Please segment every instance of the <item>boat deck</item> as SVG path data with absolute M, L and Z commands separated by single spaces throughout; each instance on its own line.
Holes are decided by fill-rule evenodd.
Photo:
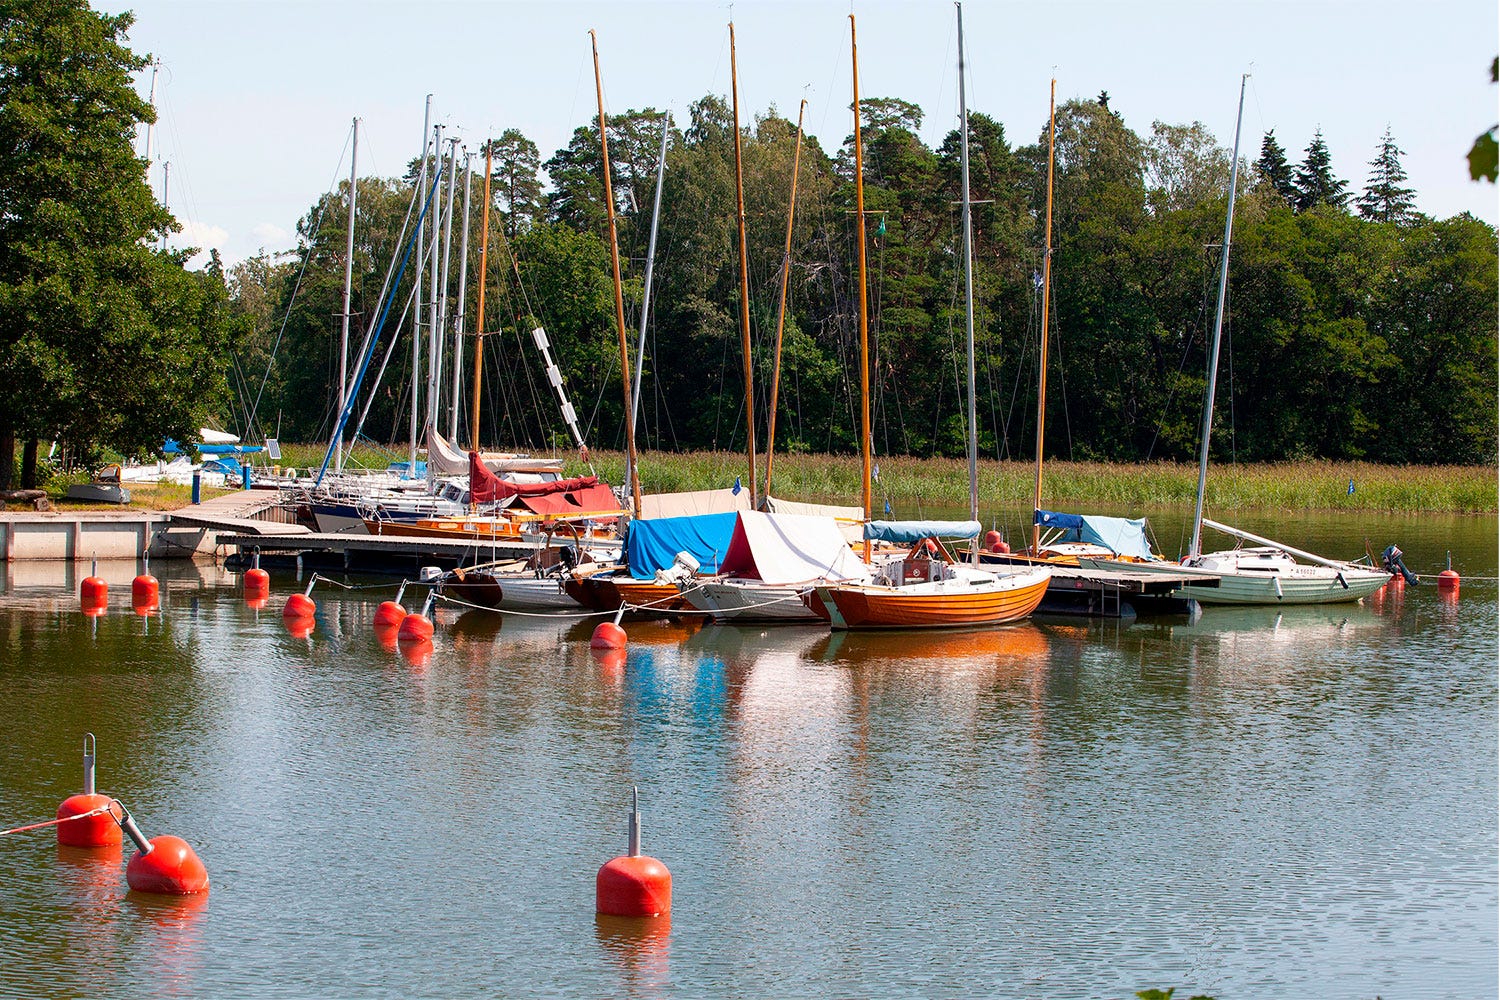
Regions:
M 292 565 L 317 569 L 343 569 L 383 571 L 397 571 L 431 565 L 446 568 L 504 559 L 529 557 L 546 547 L 543 543 L 518 540 L 492 543 L 470 539 L 446 539 L 309 532 L 287 535 L 270 535 L 241 532 L 220 532 L 216 538 L 219 545 L 233 548 L 242 560 L 257 552 L 264 566 Z

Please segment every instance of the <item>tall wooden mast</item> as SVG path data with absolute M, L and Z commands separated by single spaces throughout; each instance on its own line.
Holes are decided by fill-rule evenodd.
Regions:
M 785 246 L 782 264 L 772 372 L 772 384 L 769 400 L 768 433 L 766 456 L 765 493 L 768 498 L 771 492 L 772 474 L 779 388 L 779 368 L 781 357 L 793 234 L 793 230 L 805 108 L 807 103 L 804 98 L 800 103 L 789 204 Z
M 729 22 L 731 66 L 732 100 L 734 124 L 734 143 L 740 275 L 740 319 L 745 389 L 745 401 L 750 500 L 753 508 L 757 503 L 756 438 L 755 429 L 752 351 L 749 304 L 747 238 L 744 197 L 736 63 L 734 24 Z
M 472 382 L 471 417 L 471 451 L 480 452 L 480 404 L 483 339 L 485 335 L 485 295 L 487 272 L 487 253 L 489 238 L 489 212 L 491 203 L 492 141 L 487 140 L 485 144 L 486 162 L 481 228 L 481 242 L 478 281 L 477 311 Z
M 1049 99 L 1049 143 L 1042 293 L 1036 445 L 1034 511 L 1041 508 L 1042 473 L 1045 415 L 1050 289 L 1050 270 L 1052 254 L 1051 239 L 1055 149 L 1055 77 L 1051 82 L 1051 95 Z M 1031 551 L 1034 556 L 1040 548 L 1040 526 L 1033 516 Z
M 858 304 L 860 355 L 862 477 L 864 518 L 868 523 L 872 514 L 872 473 L 867 289 L 866 284 L 866 240 L 864 210 L 864 195 L 856 30 L 855 17 L 851 13 L 851 50 L 853 73 L 853 101 L 856 205 L 855 209 L 858 270 Z M 864 561 L 871 561 L 872 550 L 870 540 L 866 538 L 863 551 Z
M 613 286 L 622 376 L 626 446 L 633 514 L 638 519 L 641 515 L 641 502 L 632 418 L 631 372 L 624 313 L 617 233 L 615 205 L 613 198 L 611 170 L 608 151 L 607 126 L 602 94 L 602 84 L 595 32 L 590 30 L 599 114 L 599 125 L 613 280 Z

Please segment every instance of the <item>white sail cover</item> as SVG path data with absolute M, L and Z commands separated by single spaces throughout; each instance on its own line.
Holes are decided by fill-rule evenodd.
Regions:
M 720 489 L 663 494 L 643 494 L 641 498 L 641 519 L 689 516 L 703 514 L 750 510 L 749 490 L 741 489 L 737 494 L 731 489 Z
M 768 496 L 766 500 L 766 507 L 771 513 L 831 517 L 837 520 L 841 531 L 846 539 L 851 543 L 860 542 L 863 537 L 864 512 L 862 507 L 805 503 L 790 501 Z
M 209 444 L 238 444 L 241 439 L 238 435 L 222 432 L 210 428 L 204 427 L 199 429 L 199 437 L 202 442 Z
M 863 578 L 869 569 L 853 552 L 835 520 L 830 517 L 740 511 L 728 551 L 719 568 L 721 574 L 742 578 L 757 579 L 773 584 L 799 584 L 822 580 L 834 581 Z
M 481 459 L 486 468 L 514 482 L 538 482 L 546 480 L 546 474 L 560 477 L 564 466 L 560 459 L 534 458 L 506 453 L 482 452 Z M 469 471 L 469 462 L 467 453 L 458 449 L 437 431 L 429 428 L 427 432 L 427 460 L 429 469 L 438 476 L 466 476 Z

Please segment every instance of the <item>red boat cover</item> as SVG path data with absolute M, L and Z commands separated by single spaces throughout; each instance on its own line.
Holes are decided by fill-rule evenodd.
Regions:
M 542 483 L 513 483 L 504 481 L 484 466 L 477 453 L 469 452 L 470 500 L 475 504 L 507 499 L 514 496 L 527 497 L 539 497 L 585 489 L 599 484 L 598 476 L 587 476 Z

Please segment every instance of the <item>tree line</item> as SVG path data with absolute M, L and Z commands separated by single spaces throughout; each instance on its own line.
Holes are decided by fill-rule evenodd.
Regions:
M 82 0 L 15 0 L 0 16 L 0 456 L 21 445 L 23 481 L 35 480 L 39 442 L 57 441 L 73 455 L 144 454 L 210 420 L 249 436 L 318 441 L 333 431 L 347 186 L 318 197 L 298 224 L 296 252 L 189 270 L 190 252 L 163 249 L 177 222 L 151 196 L 133 137 L 153 113 L 131 86 L 144 61 L 123 44 L 131 17 L 96 14 Z M 1223 459 L 1359 458 L 1394 463 L 1490 463 L 1496 444 L 1496 231 L 1468 214 L 1439 221 L 1416 212 L 1394 136 L 1382 136 L 1359 192 L 1337 175 L 1320 134 L 1294 164 L 1271 132 L 1241 174 L 1214 447 Z M 1200 122 L 1132 131 L 1103 94 L 1056 109 L 1046 446 L 1049 457 L 1132 461 L 1190 458 L 1196 448 L 1231 155 Z M 619 447 L 624 423 L 599 134 L 592 120 L 548 158 L 513 128 L 491 138 L 454 199 L 457 231 L 466 190 L 474 229 L 468 243 L 467 332 L 482 331 L 481 437 L 485 447 L 548 450 L 568 442 L 530 330 L 543 326 L 592 446 Z M 745 441 L 732 110 L 722 96 L 705 95 L 677 122 L 651 107 L 607 119 L 631 345 L 644 296 L 643 271 L 662 129 L 668 145 L 637 440 L 656 450 L 740 449 Z M 931 149 L 920 138 L 923 108 L 890 96 L 861 102 L 874 444 L 878 454 L 963 455 L 966 412 L 958 130 Z M 762 446 L 783 266 L 789 291 L 780 362 L 776 448 L 806 452 L 857 451 L 859 419 L 859 303 L 852 139 L 832 151 L 803 139 L 790 255 L 784 252 L 797 125 L 772 106 L 741 128 L 756 412 Z M 1006 459 L 1034 450 L 1049 142 L 1045 120 L 1029 141 L 1013 142 L 1002 124 L 980 112 L 970 114 L 980 454 Z M 360 177 L 351 305 L 355 345 L 378 322 L 381 286 L 407 244 L 419 162 L 398 178 Z M 368 400 L 364 437 L 379 444 L 405 442 L 411 387 L 411 268 L 395 286 L 371 367 L 389 366 Z M 485 154 L 491 161 L 488 240 L 480 239 Z M 486 247 L 485 316 L 477 318 L 481 244 Z M 460 440 L 468 440 L 467 373 L 460 401 Z M 456 317 L 457 250 L 445 292 Z M 13 464 L 0 460 L 0 490 L 9 485 Z
M 1252 461 L 1319 458 L 1411 463 L 1472 463 L 1492 460 L 1496 437 L 1496 231 L 1469 215 L 1437 221 L 1417 212 L 1395 138 L 1386 131 L 1358 194 L 1336 173 L 1320 132 L 1293 164 L 1273 131 L 1241 174 L 1214 445 L 1221 457 Z M 1052 457 L 1123 461 L 1191 458 L 1197 448 L 1231 155 L 1200 122 L 1132 131 L 1103 95 L 1057 108 L 1046 452 Z M 661 130 L 670 128 L 637 440 L 663 450 L 743 448 L 745 440 L 732 113 L 721 96 L 697 100 L 680 123 L 649 107 L 607 119 L 631 345 L 635 340 Z M 600 144 L 592 122 L 546 161 L 527 137 L 510 129 L 490 141 L 491 199 L 481 429 L 485 446 L 546 449 L 566 440 L 528 332 L 545 326 L 593 445 L 620 447 L 623 423 Z M 874 442 L 877 453 L 963 455 L 965 384 L 958 129 L 932 150 L 919 137 L 924 110 L 899 98 L 862 101 Z M 859 390 L 852 135 L 835 152 L 804 136 L 790 257 L 783 261 L 797 124 L 770 108 L 742 130 L 757 435 L 763 445 L 782 265 L 789 268 L 776 447 L 811 452 L 858 450 Z M 1031 455 L 1035 439 L 1048 133 L 1016 146 L 1000 123 L 980 112 L 970 113 L 980 454 L 1004 459 Z M 281 262 L 263 255 L 230 270 L 231 304 L 251 334 L 241 342 L 239 369 L 265 379 L 258 418 L 286 438 L 317 439 L 329 434 L 347 190 L 323 196 L 299 223 L 300 255 Z M 353 311 L 367 324 L 410 202 L 418 164 L 403 179 L 360 179 Z M 405 441 L 410 348 L 395 351 L 364 430 L 373 441 Z M 483 156 L 475 158 L 467 327 L 474 332 Z

